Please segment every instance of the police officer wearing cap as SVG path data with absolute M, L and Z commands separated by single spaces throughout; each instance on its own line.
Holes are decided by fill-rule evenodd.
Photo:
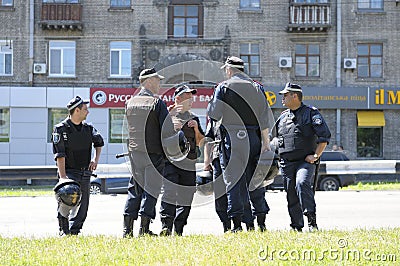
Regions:
M 69 117 L 54 127 L 52 137 L 54 158 L 55 158 L 58 170 L 59 183 L 63 183 L 69 179 L 76 181 L 79 184 L 81 192 L 81 200 L 79 204 L 71 208 L 59 202 L 58 209 L 58 218 L 60 230 L 60 235 L 77 235 L 81 230 L 86 218 L 89 204 L 90 186 L 90 179 L 92 171 L 96 170 L 99 161 L 102 148 L 104 144 L 103 138 L 100 134 L 92 125 L 85 122 L 86 118 L 89 113 L 88 106 L 89 101 L 84 101 L 81 97 L 77 96 L 68 103 Z M 92 153 L 92 145 L 95 151 L 93 159 L 91 159 Z
M 150 69 L 145 69 L 139 74 L 140 88 L 139 93 L 133 97 L 127 102 L 125 107 L 129 136 L 128 150 L 129 150 L 132 174 L 128 188 L 128 195 L 124 210 L 123 233 L 123 237 L 133 237 L 133 222 L 141 216 L 139 235 L 156 235 L 149 228 L 151 220 L 155 218 L 156 213 L 155 208 L 162 184 L 162 175 L 165 164 L 165 156 L 162 144 L 162 139 L 172 136 L 176 134 L 172 120 L 170 116 L 166 105 L 157 95 L 160 89 L 160 80 L 165 78 L 158 74 L 154 68 Z
M 173 120 L 177 121 L 178 126 L 183 132 L 190 145 L 190 150 L 185 160 L 178 162 L 173 162 L 167 161 L 164 170 L 164 194 L 163 192 L 160 212 L 162 224 L 162 230 L 160 235 L 166 236 L 171 235 L 173 226 L 175 235 L 182 235 L 184 226 L 187 224 L 187 220 L 189 215 L 194 194 L 196 190 L 196 170 L 195 165 L 198 155 L 198 147 L 201 141 L 204 137 L 204 133 L 200 125 L 200 120 L 195 114 L 191 112 L 191 108 L 193 100 L 193 96 L 197 91 L 188 87 L 187 85 L 182 85 L 177 87 L 174 93 L 174 104 L 168 108 Z
M 278 93 L 282 95 L 282 104 L 289 109 L 283 111 L 276 123 L 279 147 L 280 163 L 285 189 L 287 192 L 288 209 L 291 220 L 290 226 L 297 231 L 301 231 L 304 226 L 303 215 L 307 216 L 309 231 L 313 231 L 318 230 L 316 219 L 316 206 L 311 182 L 316 166 L 322 153 L 329 142 L 331 134 L 325 121 L 317 108 L 303 104 L 302 99 L 303 95 L 301 87 L 297 84 L 287 83 L 284 89 Z
M 217 86 L 214 93 L 213 98 L 210 102 L 207 109 L 209 117 L 216 121 L 220 121 L 224 127 L 221 131 L 222 142 L 221 146 L 222 160 L 220 161 L 223 172 L 223 177 L 226 188 L 228 204 L 228 215 L 233 221 L 233 232 L 242 231 L 241 223 L 244 212 L 244 202 L 249 195 L 252 206 L 253 215 L 257 217 L 257 222 L 261 230 L 265 230 L 265 217 L 269 210 L 268 206 L 265 199 L 265 188 L 259 187 L 249 191 L 248 186 L 250 183 L 257 164 L 257 159 L 260 153 L 270 149 L 269 144 L 269 131 L 268 127 L 269 119 L 269 107 L 265 96 L 262 90 L 249 77 L 244 74 L 244 61 L 237 57 L 227 57 L 226 63 L 221 67 L 224 69 L 228 79 Z

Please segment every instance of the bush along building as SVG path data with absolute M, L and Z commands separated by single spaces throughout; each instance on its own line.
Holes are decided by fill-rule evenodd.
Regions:
M 170 88 L 181 82 L 187 82 L 200 90 L 195 99 L 194 108 L 205 124 L 205 107 L 212 93 L 213 86 L 225 78 L 218 66 L 230 55 L 239 56 L 246 62 L 246 74 L 265 85 L 266 95 L 276 118 L 283 109 L 278 92 L 288 81 L 300 84 L 304 92 L 304 103 L 316 106 L 326 118 L 332 133 L 332 141 L 328 149 L 334 144 L 342 145 L 351 159 L 398 159 L 400 155 L 397 143 L 399 138 L 400 72 L 396 64 L 400 58 L 399 38 L 400 8 L 399 1 L 369 0 L 332 1 L 326 0 L 273 0 L 269 1 L 253 0 L 112 0 L 108 1 L 88 0 L 2 0 L 0 7 L 0 165 L 54 165 L 51 147 L 51 128 L 68 114 L 64 105 L 76 94 L 91 100 L 89 119 L 101 132 L 107 142 L 103 150 L 101 163 L 118 163 L 115 154 L 123 151 L 123 104 L 135 91 L 138 86 L 137 74 L 146 67 L 154 67 L 167 77 L 163 82 L 163 100 L 171 102 Z

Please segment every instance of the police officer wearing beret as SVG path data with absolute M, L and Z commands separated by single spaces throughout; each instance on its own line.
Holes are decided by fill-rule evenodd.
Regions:
M 154 68 L 152 69 L 145 69 L 139 74 L 140 88 L 139 93 L 133 97 L 127 102 L 125 107 L 129 136 L 128 150 L 129 150 L 132 174 L 128 188 L 128 195 L 124 210 L 123 233 L 123 237 L 133 237 L 133 222 L 141 216 L 139 235 L 156 235 L 149 228 L 151 220 L 155 218 L 156 213 L 155 208 L 162 184 L 162 175 L 165 164 L 165 156 L 162 143 L 162 139 L 168 138 L 176 134 L 172 120 L 170 116 L 166 105 L 157 95 L 160 89 L 160 80 L 165 78 L 158 74 Z
M 198 147 L 204 137 L 204 133 L 200 125 L 200 121 L 198 116 L 191 112 L 191 108 L 193 100 L 193 96 L 198 91 L 190 88 L 186 85 L 179 85 L 174 92 L 174 104 L 168 108 L 173 120 L 177 121 L 179 127 L 183 132 L 190 145 L 190 149 L 186 159 L 180 162 L 173 162 L 167 161 L 164 170 L 164 194 L 163 192 L 160 212 L 162 224 L 162 230 L 160 235 L 166 236 L 171 235 L 173 226 L 175 235 L 182 235 L 184 226 L 187 224 L 187 220 L 189 215 L 194 194 L 196 190 L 195 184 L 196 178 L 196 170 L 195 166 L 198 155 Z
M 92 125 L 85 122 L 86 118 L 89 113 L 87 105 L 90 101 L 84 101 L 81 97 L 77 96 L 68 103 L 69 117 L 55 126 L 52 136 L 54 158 L 56 160 L 60 182 L 71 179 L 77 182 L 80 186 L 82 196 L 80 204 L 72 208 L 66 208 L 67 206 L 59 203 L 58 210 L 58 218 L 60 230 L 60 235 L 77 235 L 81 230 L 86 218 L 89 204 L 90 186 L 90 179 L 92 171 L 96 170 L 99 161 L 102 148 L 104 144 L 103 138 L 100 134 Z M 92 153 L 92 145 L 95 150 L 93 159 L 91 159 Z
M 253 210 L 253 215 L 257 217 L 257 222 L 261 230 L 265 230 L 265 217 L 269 210 L 268 206 L 265 199 L 265 188 L 258 187 L 250 191 L 248 187 L 250 183 L 257 164 L 257 159 L 260 153 L 270 149 L 269 144 L 269 131 L 268 127 L 269 119 L 269 107 L 263 92 L 249 77 L 244 74 L 244 61 L 237 57 L 227 57 L 226 63 L 221 67 L 224 69 L 228 79 L 217 86 L 214 93 L 213 98 L 210 102 L 207 109 L 209 117 L 217 121 L 221 121 L 223 128 L 221 132 L 222 141 L 221 148 L 222 157 L 221 164 L 224 182 L 226 187 L 228 204 L 228 215 L 233 221 L 233 232 L 242 231 L 241 223 L 244 212 L 244 202 L 249 195 Z
M 304 226 L 303 214 L 308 217 L 308 226 L 310 231 L 318 230 L 316 219 L 316 207 L 313 190 L 311 184 L 316 165 L 322 153 L 329 142 L 331 135 L 328 127 L 319 111 L 314 107 L 302 104 L 302 89 L 298 84 L 287 83 L 284 89 L 278 93 L 283 95 L 282 104 L 288 108 L 280 116 L 276 122 L 282 175 L 284 179 L 284 184 L 287 195 L 288 209 L 291 220 L 290 226 L 297 231 L 301 231 Z

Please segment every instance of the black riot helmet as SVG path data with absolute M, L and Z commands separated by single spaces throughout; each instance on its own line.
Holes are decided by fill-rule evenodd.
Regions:
M 186 158 L 190 150 L 190 144 L 189 142 L 184 135 L 184 132 L 180 130 L 177 133 L 170 137 L 166 138 L 163 139 L 162 142 L 165 153 L 169 160 L 176 162 L 181 161 Z
M 196 173 L 196 192 L 203 196 L 209 196 L 213 194 L 214 187 L 213 186 L 213 180 L 212 171 L 208 171 L 206 170 Z
M 56 184 L 54 188 L 56 200 L 61 204 L 64 204 L 70 207 L 74 207 L 78 205 L 80 202 L 82 194 L 80 189 L 80 185 L 76 181 L 69 179 L 60 179 L 60 181 Z
M 275 151 L 264 151 L 257 159 L 257 164 L 250 186 L 252 188 L 265 187 L 272 183 L 279 172 L 279 158 Z

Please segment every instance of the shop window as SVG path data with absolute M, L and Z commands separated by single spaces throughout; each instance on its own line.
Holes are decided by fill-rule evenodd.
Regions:
M 13 0 L 0 0 L 1 5 L 0 6 L 13 6 Z
M 54 128 L 55 125 L 61 122 L 68 117 L 68 110 L 65 108 L 60 109 L 56 108 L 50 108 L 52 109 L 48 109 L 48 132 L 47 141 L 48 143 L 52 142 L 52 135 Z
M 110 3 L 110 7 L 114 8 L 118 7 L 116 8 L 130 8 L 131 6 L 131 1 L 129 0 L 111 0 Z
M 49 76 L 71 77 L 75 77 L 75 69 L 76 55 L 75 57 L 76 49 L 76 45 L 75 41 L 49 41 L 49 60 L 50 64 L 49 69 Z
M 125 129 L 127 125 L 124 125 L 125 115 L 125 110 L 123 109 L 110 109 L 109 112 L 109 143 L 121 143 L 125 141 L 128 137 L 127 133 Z
M 110 76 L 113 77 L 131 77 L 131 43 L 129 42 L 111 42 L 110 45 Z
M 203 35 L 203 10 L 202 1 L 196 0 L 182 1 L 184 0 L 172 0 L 170 2 L 169 11 L 168 36 L 172 38 L 201 38 Z
M 61 3 L 59 4 L 68 3 L 79 3 L 79 0 L 43 0 L 43 3 L 54 3 L 58 4 Z
M 320 77 L 320 49 L 318 44 L 297 44 L 295 47 L 295 75 L 298 77 Z
M 383 64 L 382 66 L 383 58 L 383 48 L 382 44 L 358 44 L 357 49 L 357 69 L 359 78 L 366 78 L 364 77 L 373 78 L 379 78 L 383 77 Z
M 0 108 L 0 142 L 9 142 L 10 130 L 10 113 L 8 108 Z
M 382 149 L 382 136 L 383 128 L 381 127 L 371 128 L 367 128 L 357 127 L 357 157 L 382 157 L 383 152 Z
M 0 76 L 11 76 L 13 73 L 13 56 L 12 41 L 8 40 L 0 40 Z
M 259 44 L 255 43 L 243 43 L 241 44 L 240 45 L 240 58 L 244 61 L 245 65 L 245 71 L 249 76 L 254 77 L 259 77 L 260 75 L 260 53 Z
M 383 0 L 358 0 L 358 9 L 363 10 L 383 10 Z
M 240 0 L 240 8 L 243 9 L 260 9 L 260 2 L 262 1 L 258 0 Z

